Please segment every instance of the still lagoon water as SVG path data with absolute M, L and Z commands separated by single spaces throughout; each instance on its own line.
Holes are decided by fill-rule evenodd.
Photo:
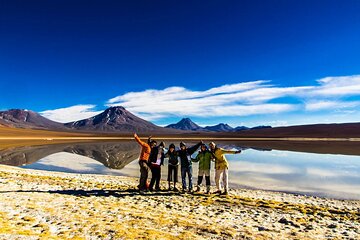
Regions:
M 271 144 L 270 142 L 254 146 L 248 143 L 236 142 L 218 142 L 219 146 L 229 149 L 242 149 L 242 153 L 235 155 L 226 155 L 229 162 L 229 180 L 231 188 L 249 188 L 296 193 L 322 197 L 326 197 L 342 199 L 360 199 L 360 155 L 354 150 L 356 146 L 347 146 L 344 142 L 337 152 L 336 146 L 312 143 L 310 147 L 299 146 L 295 147 L 289 142 L 286 147 L 277 143 Z M 135 142 L 129 141 L 103 142 L 60 144 L 37 146 L 29 146 L 0 150 L 0 164 L 19 166 L 24 168 L 75 173 L 92 174 L 121 175 L 125 176 L 138 177 L 139 173 L 138 159 L 140 148 Z M 162 180 L 167 178 L 167 161 L 162 169 Z M 193 163 L 193 178 L 196 182 L 198 163 Z M 214 169 L 212 175 L 212 186 L 214 183 Z

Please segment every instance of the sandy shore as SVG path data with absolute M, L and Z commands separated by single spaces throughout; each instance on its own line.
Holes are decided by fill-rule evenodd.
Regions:
M 229 196 L 206 195 L 202 193 L 194 194 L 180 194 L 176 192 L 164 191 L 139 195 L 136 190 L 137 179 L 111 176 L 70 174 L 22 169 L 0 165 L 0 239 L 7 239 L 106 239 L 136 239 L 140 238 L 161 239 L 318 239 L 326 238 L 337 239 L 360 239 L 360 201 L 336 200 L 257 190 L 231 190 Z

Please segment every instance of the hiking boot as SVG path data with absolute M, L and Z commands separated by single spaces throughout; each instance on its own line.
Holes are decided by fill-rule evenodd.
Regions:
M 179 191 L 179 189 L 175 187 L 174 188 L 173 190 L 177 192 Z
M 218 190 L 213 193 L 214 194 L 221 194 L 221 190 Z
M 200 186 L 197 186 L 196 190 L 195 191 L 195 192 L 199 192 L 200 190 Z
M 206 189 L 206 194 L 209 194 L 210 192 L 210 186 L 207 186 Z
M 228 195 L 228 191 L 224 191 L 224 192 L 219 195 Z

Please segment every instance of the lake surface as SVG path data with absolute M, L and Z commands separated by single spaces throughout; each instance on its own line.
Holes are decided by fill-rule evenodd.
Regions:
M 230 187 L 236 188 L 240 187 L 289 192 L 317 196 L 344 199 L 360 199 L 360 162 L 359 143 L 293 142 L 218 142 L 219 146 L 229 149 L 243 149 L 241 154 L 227 156 L 230 165 L 229 170 L 229 177 Z M 139 173 L 138 159 L 140 148 L 135 141 L 118 141 L 116 142 L 92 142 L 57 144 L 38 146 L 26 146 L 0 150 L 0 164 L 4 164 L 26 168 L 76 173 L 93 174 L 120 175 L 138 177 Z M 162 168 L 162 178 L 167 179 L 167 160 Z M 198 164 L 194 162 L 193 167 L 194 182 L 196 182 Z M 214 185 L 214 172 L 212 168 L 212 185 Z M 188 143 L 189 147 L 193 143 Z

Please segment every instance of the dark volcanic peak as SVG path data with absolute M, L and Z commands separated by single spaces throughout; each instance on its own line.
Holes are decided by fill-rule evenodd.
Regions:
M 173 129 L 184 130 L 199 131 L 204 130 L 204 129 L 195 123 L 189 118 L 184 118 L 179 121 L 179 122 L 175 124 L 171 124 L 165 127 L 166 128 L 171 128 Z
M 103 131 L 108 132 L 112 131 L 131 132 L 143 132 L 160 131 L 163 129 L 155 125 L 134 115 L 121 106 L 114 107 L 110 107 L 103 112 L 95 116 L 90 118 L 64 124 L 66 127 L 87 131 Z
M 231 132 L 235 129 L 233 128 L 227 124 L 221 123 L 213 126 L 206 126 L 205 129 L 210 131 L 221 132 Z
M 56 122 L 50 120 L 33 111 L 21 109 L 9 109 L 11 110 L 4 111 L 0 111 L 0 124 L 7 126 L 19 128 L 26 128 L 47 129 L 64 129 L 64 128 L 63 124 Z
M 250 129 L 261 129 L 272 128 L 272 126 L 263 125 L 259 125 L 261 126 L 257 126 Z
M 243 126 L 239 126 L 237 127 L 233 130 L 238 131 L 248 130 L 249 128 L 250 127 Z

